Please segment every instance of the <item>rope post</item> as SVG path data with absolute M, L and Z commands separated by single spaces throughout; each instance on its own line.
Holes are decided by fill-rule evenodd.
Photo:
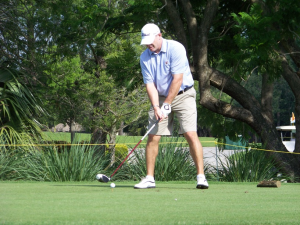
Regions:
M 217 153 L 218 151 L 217 142 L 215 142 L 216 150 L 216 161 L 217 175 L 217 181 L 219 181 L 219 174 L 218 167 L 218 163 L 217 156 L 218 158 Z

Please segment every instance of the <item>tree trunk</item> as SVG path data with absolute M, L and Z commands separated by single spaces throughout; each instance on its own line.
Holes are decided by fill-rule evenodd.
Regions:
M 274 122 L 273 117 L 272 108 L 273 110 L 272 103 L 273 97 L 274 83 L 269 80 L 269 76 L 268 74 L 264 74 L 263 76 L 262 74 L 262 83 L 261 98 L 262 112 L 265 118 L 271 122 L 272 123 Z
M 107 133 L 102 129 L 98 126 L 94 125 L 92 128 L 92 135 L 90 143 L 93 144 L 98 144 L 95 148 L 96 153 L 100 155 L 100 156 L 104 156 L 105 154 L 105 146 Z M 93 117 L 97 117 L 94 114 L 97 111 L 99 107 L 100 109 L 103 104 L 103 102 L 102 101 L 98 101 L 94 103 L 93 107 L 95 112 L 91 115 L 93 123 L 93 124 L 97 124 L 96 123 L 95 121 L 98 120 Z
M 282 125 L 280 123 L 280 112 L 277 112 L 277 126 L 278 126 Z
M 124 135 L 123 129 L 124 125 L 124 121 L 121 121 L 121 123 L 119 131 L 119 135 L 122 136 Z
M 207 57 L 208 37 L 209 29 L 215 14 L 218 8 L 219 0 L 210 0 L 207 4 L 202 22 L 200 28 L 200 36 L 199 59 L 195 67 L 200 69 L 196 73 L 199 77 L 200 103 L 207 108 L 224 116 L 237 119 L 250 125 L 261 138 L 267 150 L 287 151 L 280 138 L 272 119 L 268 115 L 270 114 L 269 109 L 265 108 L 269 105 L 270 91 L 272 88 L 267 83 L 264 77 L 264 85 L 267 85 L 266 90 L 262 87 L 263 92 L 262 95 L 265 105 L 263 106 L 256 100 L 254 96 L 246 90 L 234 80 L 219 71 L 209 67 Z M 219 101 L 212 96 L 210 92 L 210 85 L 214 86 L 234 98 L 238 102 L 240 103 L 243 108 L 233 106 L 227 103 Z M 277 164 L 287 175 L 294 176 L 294 172 L 293 167 L 289 163 L 285 163 L 284 157 L 280 154 L 268 153 L 274 157 Z
M 283 67 L 283 73 L 282 73 L 284 78 L 287 82 L 291 88 L 292 91 L 295 97 L 295 117 L 296 135 L 295 152 L 299 153 L 300 151 L 300 131 L 299 133 L 300 127 L 300 82 L 300 78 L 297 74 L 297 73 L 291 70 L 285 58 L 283 58 L 282 69 Z
M 74 119 L 69 119 L 67 122 L 68 127 L 69 125 L 69 130 L 71 137 L 71 143 L 73 143 L 75 139 L 75 133 L 74 128 L 75 130 L 75 124 Z
M 69 130 L 71 134 L 71 143 L 73 143 L 75 139 L 75 123 L 72 119 L 71 123 L 70 121 Z
M 117 130 L 115 125 L 112 125 L 111 129 L 109 133 L 109 138 L 110 138 L 108 142 L 109 146 L 108 145 L 108 150 L 111 155 L 111 165 L 113 165 L 115 163 L 116 159 L 116 152 L 115 154 L 116 148 L 115 150 L 116 142 L 116 130 Z
M 184 26 L 181 19 L 180 19 L 179 15 L 175 6 L 173 5 L 172 0 L 161 0 L 161 1 L 165 6 L 168 14 L 171 18 L 172 21 L 178 21 L 175 23 L 173 23 L 176 35 L 178 39 L 185 47 L 187 50 L 187 41 L 185 33 Z
M 106 133 L 105 133 L 99 128 L 95 128 L 92 130 L 92 134 L 90 143 L 93 144 L 98 144 L 95 148 L 95 152 L 97 155 L 104 156 L 105 154 L 105 145 L 104 145 L 106 141 Z
M 239 120 L 248 124 L 261 138 L 266 149 L 271 150 L 283 151 L 287 152 L 276 129 L 273 119 L 272 112 L 272 100 L 273 84 L 268 83 L 268 76 L 264 74 L 262 92 L 262 102 L 260 102 L 250 93 L 236 81 L 229 76 L 211 67 L 208 62 L 208 37 L 211 27 L 219 6 L 219 0 L 208 0 L 205 9 L 201 24 L 197 25 L 197 20 L 194 15 L 192 7 L 189 0 L 181 1 L 185 14 L 189 32 L 191 37 L 190 39 L 193 50 L 193 57 L 194 74 L 199 82 L 200 104 L 212 111 L 227 117 Z M 287 175 L 294 176 L 293 172 L 296 164 L 290 164 L 293 156 L 286 154 L 282 154 L 268 153 L 274 156 L 278 165 Z M 215 98 L 211 92 L 211 86 L 218 88 L 236 100 L 242 107 L 237 107 Z M 296 126 L 300 126 L 300 102 L 295 104 L 297 108 L 295 113 L 298 118 L 298 123 L 296 117 Z M 180 18 L 170 14 L 170 18 L 174 24 L 179 23 L 172 18 Z M 300 141 L 300 132 L 298 132 L 297 137 Z M 168 11 L 168 13 L 176 14 L 176 12 Z M 299 91 L 300 84 L 297 86 Z M 171 7 L 170 4 L 165 7 Z M 295 145 L 297 149 L 299 144 Z M 169 0 L 167 3 L 172 4 Z

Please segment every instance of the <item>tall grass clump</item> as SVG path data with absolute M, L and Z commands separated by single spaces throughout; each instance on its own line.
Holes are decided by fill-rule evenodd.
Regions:
M 27 139 L 26 136 L 21 133 L 18 137 L 22 137 L 23 142 L 16 142 L 12 144 L 12 143 L 7 140 L 7 137 L 0 136 L 0 180 L 13 180 L 17 179 L 18 175 L 17 171 L 20 166 L 20 160 L 27 152 L 31 150 L 33 145 L 31 141 L 31 139 Z
M 15 169 L 17 166 L 17 151 L 10 151 L 5 148 L 6 147 L 1 147 L 0 150 L 0 180 L 9 180 L 14 178 L 15 174 Z
M 173 137 L 169 138 L 165 137 L 162 137 L 159 147 L 159 151 L 158 155 L 156 159 L 155 168 L 155 180 L 160 181 L 167 181 L 190 180 L 194 180 L 197 174 L 195 166 L 189 152 L 188 145 L 182 143 L 178 143 L 178 137 Z M 146 166 L 145 149 L 136 149 L 133 156 L 130 160 L 130 162 L 126 164 L 126 169 L 124 167 L 124 172 L 126 170 L 128 178 L 131 179 L 138 180 L 145 176 L 146 176 Z
M 96 174 L 101 172 L 109 163 L 106 157 L 101 155 L 96 151 L 96 147 L 87 145 L 77 144 L 78 145 L 66 146 L 59 148 L 55 146 L 50 146 L 40 150 L 31 151 L 22 157 L 22 166 L 18 171 L 20 180 L 21 179 L 43 181 L 85 181 L 94 180 Z
M 267 155 L 265 151 L 249 150 L 243 151 L 236 151 L 236 153 L 229 156 L 224 155 L 225 159 L 223 160 L 218 159 L 220 167 L 219 166 L 218 171 L 219 177 L 221 181 L 234 182 L 255 182 L 263 180 L 268 180 L 277 176 L 278 170 L 275 166 L 275 161 L 273 157 Z

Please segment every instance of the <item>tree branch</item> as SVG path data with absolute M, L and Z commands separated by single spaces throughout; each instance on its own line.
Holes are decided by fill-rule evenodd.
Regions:
M 166 2 L 167 4 L 165 7 L 168 14 L 170 18 L 175 29 L 175 32 L 179 42 L 181 42 L 185 47 L 187 50 L 187 42 L 184 27 L 182 20 L 180 17 L 180 16 L 172 2 L 172 0 L 161 0 L 162 3 Z

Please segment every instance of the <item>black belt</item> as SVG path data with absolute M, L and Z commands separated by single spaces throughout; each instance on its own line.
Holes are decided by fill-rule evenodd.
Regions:
M 191 87 L 187 87 L 183 90 L 179 92 L 178 91 L 178 95 L 182 94 L 193 87 L 194 86 L 189 86 Z

